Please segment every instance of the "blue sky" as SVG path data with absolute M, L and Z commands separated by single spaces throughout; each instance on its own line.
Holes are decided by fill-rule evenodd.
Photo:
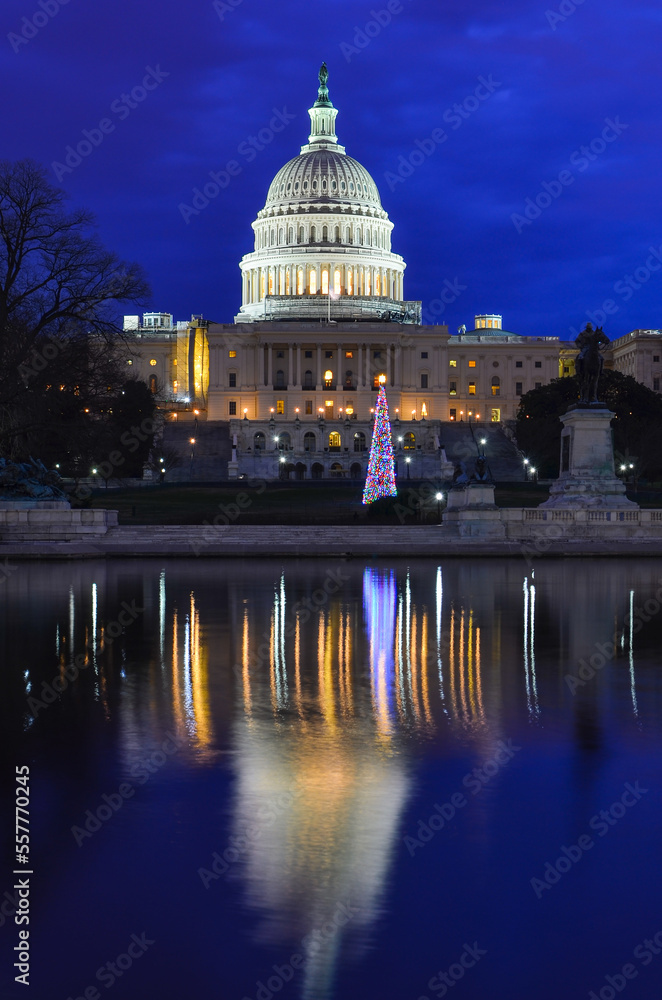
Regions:
M 252 248 L 252 224 L 275 173 L 308 139 L 308 110 L 316 96 L 318 65 L 326 59 L 339 140 L 373 175 L 395 228 L 392 248 L 406 259 L 405 295 L 423 301 L 427 321 L 448 322 L 451 332 L 480 312 L 502 312 L 505 327 L 521 334 L 569 337 L 592 315 L 613 339 L 637 327 L 662 327 L 662 213 L 660 203 L 662 10 L 650 3 L 619 0 L 475 2 L 400 0 L 386 2 L 275 3 L 264 0 L 147 0 L 139 4 L 125 0 L 4 0 L 0 64 L 4 97 L 2 157 L 38 159 L 77 204 L 96 213 L 102 240 L 121 255 L 144 264 L 155 292 L 150 307 L 172 312 L 181 320 L 196 312 L 218 322 L 230 322 L 240 305 L 239 259 Z M 194 215 L 182 210 L 194 194 L 233 161 L 238 165 L 222 190 Z M 450 282 L 458 293 L 454 303 L 443 304 L 438 295 Z M 277 111 L 286 122 L 278 133 L 268 127 Z M 65 157 L 82 142 L 90 155 Z

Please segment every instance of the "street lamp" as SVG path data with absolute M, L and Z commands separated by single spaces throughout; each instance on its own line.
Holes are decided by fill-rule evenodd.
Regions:
M 443 493 L 437 492 L 435 496 L 438 503 L 438 518 L 440 524 L 441 522 L 441 502 L 443 499 Z
M 411 460 L 408 456 L 405 460 L 407 469 L 407 478 L 409 481 L 410 477 L 410 466 Z

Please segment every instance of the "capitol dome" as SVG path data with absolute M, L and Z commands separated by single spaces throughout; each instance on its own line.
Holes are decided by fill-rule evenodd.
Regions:
M 365 168 L 353 158 L 332 150 L 325 149 L 302 154 L 289 161 L 277 174 L 269 189 L 264 211 L 286 209 L 292 204 L 304 205 L 307 201 L 313 206 L 323 199 L 334 202 L 340 199 L 350 205 L 354 211 L 362 209 L 382 214 L 381 200 L 375 182 Z
M 310 110 L 311 132 L 300 153 L 279 169 L 268 190 L 266 201 L 253 224 L 255 237 L 254 250 L 242 258 L 242 307 L 235 321 L 327 319 L 420 322 L 420 303 L 403 302 L 404 259 L 391 251 L 392 224 L 383 208 L 377 186 L 368 171 L 346 153 L 335 132 L 336 110 L 331 103 L 327 86 L 328 72 L 324 63 L 319 74 L 318 99 Z

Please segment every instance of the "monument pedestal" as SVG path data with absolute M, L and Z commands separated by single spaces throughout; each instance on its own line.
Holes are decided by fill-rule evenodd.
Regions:
M 494 483 L 473 482 L 465 485 L 454 486 L 449 489 L 447 497 L 447 507 L 444 513 L 441 529 L 444 535 L 454 537 L 497 538 L 505 538 L 505 528 L 502 522 L 501 513 L 494 501 Z
M 603 403 L 591 404 L 579 404 L 570 408 L 559 418 L 562 422 L 560 476 L 550 489 L 550 498 L 539 506 L 543 508 L 553 508 L 638 509 L 638 505 L 627 499 L 625 485 L 615 474 L 611 428 L 610 423 L 614 415 Z

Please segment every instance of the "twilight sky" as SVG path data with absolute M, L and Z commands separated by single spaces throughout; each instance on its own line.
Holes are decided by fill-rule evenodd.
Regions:
M 155 293 L 150 306 L 186 320 L 193 312 L 219 322 L 231 322 L 240 305 L 239 257 L 252 249 L 252 223 L 274 175 L 305 143 L 321 60 L 328 61 L 330 97 L 338 110 L 338 140 L 372 173 L 395 229 L 392 248 L 406 260 L 405 296 L 423 300 L 425 322 L 448 322 L 451 332 L 480 312 L 502 312 L 506 329 L 529 335 L 557 335 L 566 340 L 593 314 L 612 339 L 638 327 L 661 328 L 662 258 L 661 164 L 662 10 L 653 0 L 507 0 L 498 4 L 484 0 L 398 0 L 310 2 L 258 0 L 72 0 L 2 0 L 0 54 L 3 102 L 1 157 L 38 159 L 76 204 L 94 210 L 105 245 L 145 265 Z M 207 205 L 193 213 L 193 190 L 211 182 L 210 171 L 228 183 Z M 86 138 L 92 138 L 79 164 L 66 153 Z M 236 176 L 222 174 L 230 160 Z

